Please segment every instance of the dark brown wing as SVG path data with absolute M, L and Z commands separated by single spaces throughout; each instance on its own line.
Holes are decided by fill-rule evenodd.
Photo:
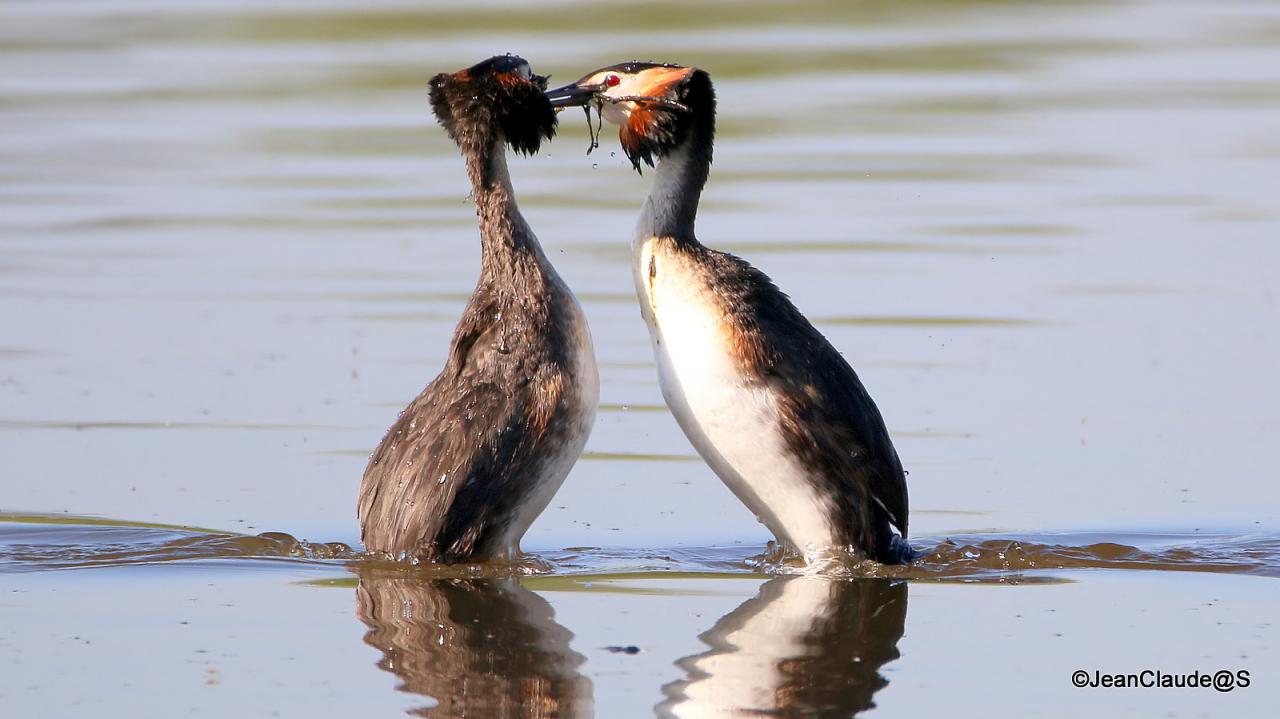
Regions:
M 558 346 L 554 338 L 531 341 L 520 333 L 510 333 L 499 318 L 504 318 L 527 334 L 543 332 L 542 325 L 507 306 L 499 310 L 478 290 L 456 330 L 445 370 L 404 410 L 372 455 L 361 485 L 358 509 L 366 549 L 398 555 L 406 552 L 423 560 L 449 563 L 491 557 L 503 549 L 500 544 L 531 491 L 538 487 L 542 465 L 567 429 L 556 422 L 572 402 L 573 382 L 562 362 L 540 348 Z
M 735 324 L 740 327 L 737 352 L 749 371 L 771 387 L 780 406 L 787 444 L 821 481 L 832 482 L 830 497 L 848 505 L 841 508 L 853 521 L 857 544 L 878 553 L 890 552 L 887 520 L 906 537 L 908 526 L 908 498 L 904 472 L 880 412 L 856 374 L 843 357 L 765 274 L 738 257 L 705 249 L 709 256 L 704 261 L 714 266 L 717 288 Z
M 363 541 L 367 549 L 397 555 L 407 552 L 431 561 L 442 560 L 445 554 L 473 549 L 496 518 L 484 516 L 493 505 L 475 501 L 466 510 L 465 517 L 458 516 L 457 498 L 467 483 L 485 482 L 485 470 L 494 464 L 498 438 L 516 421 L 516 404 L 510 395 L 491 383 L 454 383 L 444 374 L 431 383 L 400 415 L 371 457 L 360 487 L 359 512 Z M 453 546 L 454 542 L 441 541 L 447 524 L 467 523 L 477 531 L 471 547 Z

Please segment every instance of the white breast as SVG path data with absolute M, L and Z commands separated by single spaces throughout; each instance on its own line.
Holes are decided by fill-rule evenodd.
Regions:
M 511 521 L 504 539 L 508 556 L 512 558 L 519 552 L 519 541 L 539 515 L 543 512 L 581 455 L 592 428 L 599 401 L 599 378 L 591 333 L 583 312 L 575 297 L 567 287 L 561 287 L 573 305 L 576 343 L 573 375 L 578 391 L 579 402 L 575 415 L 565 419 L 566 436 L 560 445 L 550 449 L 550 455 L 543 465 L 530 496 L 520 504 L 517 515 Z
M 781 540 L 811 557 L 835 542 L 823 499 L 812 487 L 804 469 L 787 447 L 780 431 L 777 403 L 771 393 L 741 375 L 722 333 L 723 315 L 703 277 L 683 266 L 683 259 L 670 261 L 651 239 L 638 240 L 634 247 L 637 291 L 654 348 L 662 391 L 667 404 L 693 446 L 727 486 Z M 650 262 L 656 270 L 650 278 Z

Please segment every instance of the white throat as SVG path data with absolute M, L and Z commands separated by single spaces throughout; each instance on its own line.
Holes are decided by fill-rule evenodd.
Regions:
M 683 194 L 689 190 L 682 184 L 690 162 L 690 153 L 687 142 L 675 148 L 658 163 L 652 188 L 643 205 L 637 225 L 636 240 L 640 242 L 654 235 L 664 213 L 672 212 L 679 203 Z

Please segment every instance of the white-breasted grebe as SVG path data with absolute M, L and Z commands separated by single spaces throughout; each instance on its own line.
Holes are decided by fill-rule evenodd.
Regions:
M 800 551 L 810 563 L 837 550 L 853 550 L 886 564 L 908 561 L 913 554 L 907 542 L 908 502 L 905 474 L 879 410 L 848 363 L 766 275 L 739 257 L 707 248 L 696 239 L 694 228 L 699 199 L 712 163 L 716 98 L 709 75 L 698 68 L 639 61 L 618 64 L 591 72 L 577 82 L 547 93 L 555 107 L 595 105 L 605 119 L 620 126 L 620 144 L 638 172 L 643 163 L 657 167 L 653 188 L 644 204 L 633 243 L 634 281 L 656 354 L 663 396 L 689 440 L 715 472 L 783 544 Z
M 556 115 L 545 95 L 546 78 L 534 75 L 525 59 L 509 55 L 495 57 L 456 73 L 436 75 L 429 84 L 432 111 L 463 153 L 479 220 L 482 255 L 481 275 L 454 333 L 444 369 L 403 411 L 372 454 L 360 487 L 358 513 L 366 550 L 430 562 L 451 563 L 513 557 L 526 530 L 546 506 L 581 453 L 592 426 L 598 399 L 598 375 L 589 329 L 576 298 L 553 268 L 517 207 L 505 159 L 506 146 L 530 155 L 555 134 Z

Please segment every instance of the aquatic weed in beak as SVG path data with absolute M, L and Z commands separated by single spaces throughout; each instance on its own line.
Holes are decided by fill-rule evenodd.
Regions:
M 588 149 L 586 154 L 590 156 L 594 150 L 599 147 L 599 138 L 602 131 L 603 123 L 603 101 L 597 96 L 594 100 L 596 111 L 597 122 L 594 128 L 592 127 L 591 118 L 592 103 L 590 102 L 583 106 L 584 111 L 587 121 L 587 126 L 590 139 Z

